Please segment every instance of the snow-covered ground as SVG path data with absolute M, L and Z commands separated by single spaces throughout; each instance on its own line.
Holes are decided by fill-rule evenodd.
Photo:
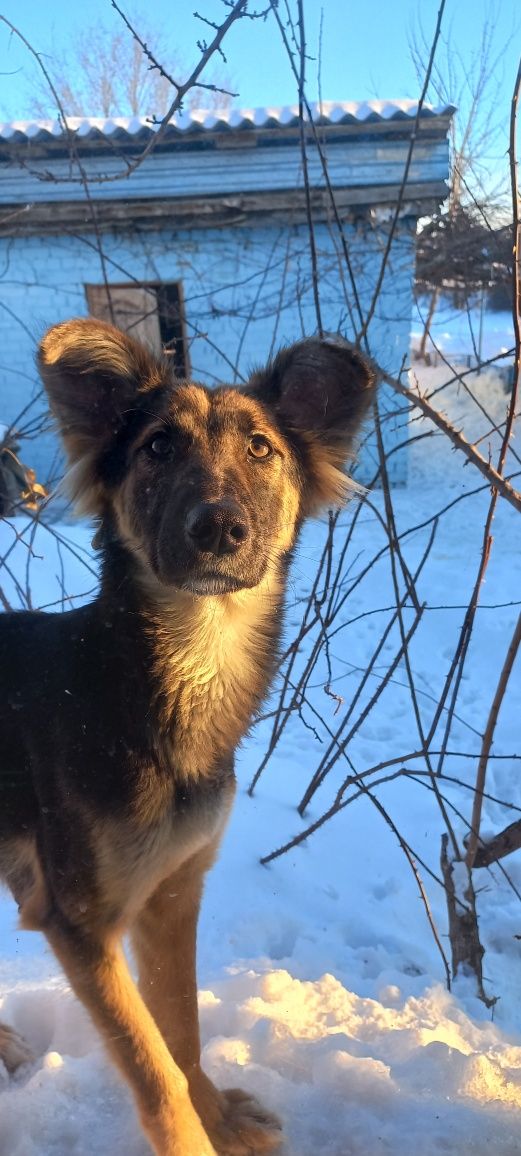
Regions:
M 476 364 L 476 354 L 482 362 L 514 348 L 514 333 L 512 315 L 504 311 L 488 312 L 482 308 L 482 301 L 478 298 L 472 302 L 468 311 L 459 309 L 448 298 L 440 297 L 430 325 L 433 343 L 428 345 L 434 358 L 437 349 L 446 358 L 453 359 L 463 354 L 475 357 L 472 364 Z M 428 315 L 428 298 L 423 297 L 415 304 L 411 334 L 411 342 L 413 349 L 419 345 Z
M 258 724 L 239 755 L 239 794 L 219 861 L 208 882 L 201 923 L 199 967 L 201 1016 L 206 1070 L 219 1085 L 250 1088 L 284 1119 L 286 1156 L 461 1156 L 513 1156 L 521 1151 L 521 903 L 500 871 L 485 872 L 479 902 L 487 990 L 499 999 L 492 1012 L 476 999 L 471 979 L 460 979 L 449 995 L 417 886 L 394 835 L 367 798 L 358 800 L 301 846 L 263 868 L 258 858 L 294 835 L 303 825 L 294 808 L 320 757 L 320 742 L 295 716 L 251 799 L 245 790 L 265 748 L 270 722 Z M 17 931 L 15 906 L 5 897 L 0 904 L 0 1015 L 25 1035 L 38 1059 L 12 1079 L 0 1072 L 0 1156 L 146 1156 L 128 1093 L 107 1061 L 94 1029 L 70 992 L 43 940 L 37 934 Z M 426 722 L 449 664 L 479 561 L 483 515 L 489 498 L 486 490 L 458 502 L 442 520 L 419 590 L 429 604 L 412 647 L 412 662 Z M 479 749 L 479 735 L 518 610 L 521 585 L 521 540 L 515 512 L 502 502 L 494 523 L 494 544 L 458 710 L 447 773 L 469 783 L 470 761 L 458 755 Z M 435 434 L 410 445 L 409 483 L 393 495 L 399 529 L 417 525 L 483 481 Z M 333 648 L 335 691 L 347 698 L 375 646 L 393 600 L 388 558 L 383 559 L 344 607 L 345 627 Z M 349 753 L 358 771 L 418 744 L 402 665 L 374 713 L 354 740 Z M 32 544 L 31 581 L 35 606 L 92 587 L 93 578 L 80 561 L 90 539 L 86 528 L 60 530 L 79 547 L 78 558 L 57 549 L 56 539 L 41 529 Z M 400 779 L 377 790 L 402 834 L 433 871 L 438 872 L 441 820 L 431 792 L 419 783 Z M 325 526 L 316 523 L 306 531 L 291 580 L 288 611 L 289 629 L 299 621 L 301 599 L 320 553 Z M 439 402 L 472 439 L 487 430 L 483 415 L 457 385 Z M 520 807 L 519 761 L 507 758 L 494 762 L 486 785 L 490 793 Z M 375 515 L 365 508 L 358 526 L 353 566 L 361 570 L 385 539 Z M 519 752 L 519 695 L 511 695 L 499 718 L 495 752 Z M 479 398 L 496 423 L 505 417 L 504 387 L 492 373 L 477 380 Z M 323 812 L 345 771 L 340 766 L 313 802 L 306 823 Z M 424 874 L 434 916 L 448 950 L 443 894 Z M 324 694 L 318 671 L 313 702 L 327 724 L 334 725 L 336 702 Z M 405 539 L 407 561 L 413 568 L 425 548 L 429 526 Z M 494 830 L 517 815 L 496 803 L 485 803 L 485 826 Z M 465 786 L 445 784 L 445 794 L 468 817 L 471 794 Z M 26 548 L 19 542 L 7 560 L 24 588 Z M 421 371 L 421 386 L 433 390 L 447 377 L 444 369 Z M 511 882 L 521 891 L 521 855 L 506 861 Z M 0 529 L 1 555 L 13 544 L 13 529 L 6 523 Z M 378 671 L 382 674 L 395 648 L 392 636 Z M 371 499 L 382 510 L 382 494 L 376 490 Z M 2 574 L 2 586 L 12 593 L 8 574 Z

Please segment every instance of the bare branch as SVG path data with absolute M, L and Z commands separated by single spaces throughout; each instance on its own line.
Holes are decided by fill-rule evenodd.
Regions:
M 484 788 L 489 756 L 499 712 L 504 698 L 512 670 L 521 642 L 521 614 L 520 614 L 510 642 L 495 692 L 485 730 L 480 758 L 478 766 L 471 824 L 471 832 L 468 843 L 466 859 L 469 869 L 474 865 L 478 849 Z
M 487 867 L 521 848 L 521 820 L 517 820 L 501 831 L 490 840 L 477 847 L 472 864 L 473 868 L 482 868 Z
M 396 230 L 405 196 L 407 182 L 417 138 L 421 113 L 426 99 L 427 91 L 429 86 L 445 8 L 446 0 L 441 0 L 425 76 L 411 135 L 399 193 L 391 224 L 389 230 L 387 240 L 371 302 L 366 314 L 364 322 L 357 336 L 357 341 L 361 342 L 366 336 L 382 289 L 385 273 L 391 251 Z
M 476 449 L 449 421 L 442 413 L 434 408 L 419 391 L 419 385 L 416 391 L 411 390 L 395 377 L 380 369 L 382 379 L 419 409 L 449 438 L 453 445 L 467 457 L 483 475 L 492 487 L 516 509 L 521 513 L 521 493 L 512 487 L 509 483 Z

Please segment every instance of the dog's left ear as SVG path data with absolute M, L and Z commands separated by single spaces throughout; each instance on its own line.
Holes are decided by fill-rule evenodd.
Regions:
M 273 411 L 285 435 L 295 443 L 303 462 L 306 484 L 303 513 L 312 514 L 323 506 L 343 504 L 353 486 L 344 471 L 345 462 L 354 456 L 355 438 L 372 401 L 376 384 L 376 375 L 369 361 L 353 346 L 339 337 L 307 339 L 281 351 L 267 369 L 254 375 L 249 383 L 253 394 Z

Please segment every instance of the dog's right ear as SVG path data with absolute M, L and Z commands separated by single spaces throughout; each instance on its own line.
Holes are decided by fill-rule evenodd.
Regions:
M 38 354 L 38 365 L 70 464 L 76 468 L 71 473 L 71 496 L 80 502 L 85 511 L 99 513 L 99 482 L 96 466 L 110 442 L 120 433 L 140 394 L 158 385 L 161 379 L 159 364 L 143 346 L 111 325 L 91 319 L 80 318 L 58 324 L 49 330 L 41 342 Z
M 139 393 L 158 384 L 157 363 L 144 347 L 116 328 L 103 322 L 79 318 L 59 324 L 48 330 L 39 347 L 38 364 L 63 441 L 72 465 L 102 441 L 110 440 L 119 430 L 127 410 Z

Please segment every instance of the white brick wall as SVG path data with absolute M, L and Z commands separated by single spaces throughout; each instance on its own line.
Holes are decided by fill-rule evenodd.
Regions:
M 304 226 L 292 229 L 276 227 L 230 228 L 184 232 L 104 233 L 103 242 L 108 281 L 156 280 L 181 281 L 184 293 L 192 375 L 208 383 L 237 379 L 282 344 L 316 331 L 307 230 Z M 0 309 L 0 422 L 12 422 L 29 406 L 18 424 L 25 428 L 41 410 L 40 385 L 34 366 L 34 346 L 47 327 L 57 321 L 87 312 L 84 284 L 103 282 L 96 236 L 88 233 L 84 237 L 14 238 L 0 240 L 0 275 L 2 282 Z M 371 353 L 388 369 L 397 371 L 408 348 L 414 254 L 413 223 L 401 223 L 386 274 L 383 291 L 370 332 Z M 322 224 L 316 228 L 323 324 L 328 330 L 352 333 L 345 293 L 345 267 L 335 234 Z M 346 229 L 360 296 L 366 307 L 379 270 L 385 238 L 381 232 Z M 55 469 L 56 441 L 50 432 L 24 445 L 23 456 L 44 481 Z M 403 454 L 391 458 L 395 478 L 405 469 Z M 366 455 L 364 475 L 371 474 L 370 451 Z M 394 433 L 388 428 L 387 439 L 392 445 Z

